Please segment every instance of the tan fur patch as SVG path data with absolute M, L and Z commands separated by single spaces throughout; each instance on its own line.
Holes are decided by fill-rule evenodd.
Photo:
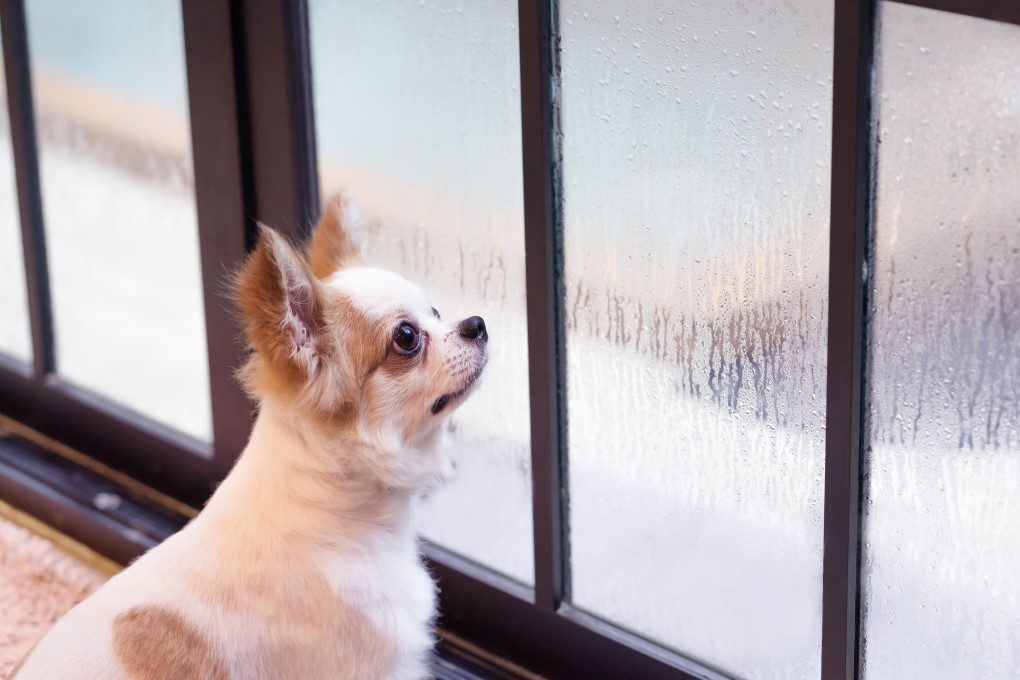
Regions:
M 313 325 L 309 330 L 317 336 L 321 336 L 324 291 L 312 276 L 304 259 L 284 238 L 270 229 L 263 227 L 258 245 L 236 279 L 236 300 L 245 320 L 251 346 L 264 354 L 270 362 L 289 371 L 291 379 L 301 379 L 301 372 L 292 360 L 293 340 L 282 329 L 282 323 L 288 313 L 288 293 L 284 287 L 284 269 L 290 267 L 295 269 L 294 275 L 303 277 L 308 283 L 308 299 L 303 301 Z
M 118 616 L 113 623 L 113 645 L 116 655 L 131 676 L 145 680 L 159 680 L 169 678 L 192 678 L 204 680 L 225 680 L 228 676 L 227 668 L 223 660 L 213 652 L 208 642 L 177 613 L 159 606 L 135 607 Z
M 308 255 L 311 268 L 316 277 L 325 279 L 343 267 L 350 266 L 358 261 L 359 255 L 357 248 L 352 241 L 347 226 L 343 224 L 344 214 L 349 202 L 346 194 L 338 194 L 331 199 L 324 211 L 315 229 L 308 247 Z

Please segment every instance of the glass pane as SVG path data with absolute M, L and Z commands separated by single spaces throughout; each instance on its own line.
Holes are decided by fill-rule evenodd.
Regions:
M 867 358 L 869 369 L 867 492 L 863 570 L 863 667 L 868 678 L 1015 678 L 1020 666 L 1020 350 L 1017 335 L 1020 324 L 1020 27 L 884 2 L 881 6 L 876 112 L 878 131 L 873 281 Z
M 26 293 L 19 209 L 16 190 L 15 175 L 4 75 L 0 73 L 0 170 L 0 352 L 27 363 L 32 359 L 31 337 Z M 4 61 L 0 60 L 0 71 Z
M 750 677 L 811 677 L 819 674 L 831 110 L 832 2 L 746 2 L 633 3 L 572 0 L 561 5 L 562 84 L 570 518 L 574 604 L 728 672 Z
M 374 226 L 364 238 L 367 262 L 396 270 L 424 285 L 444 318 L 483 315 L 490 333 L 491 357 L 484 384 L 453 418 L 450 446 L 457 466 L 455 477 L 432 492 L 422 505 L 422 532 L 428 538 L 526 583 L 533 579 L 527 344 L 526 338 L 518 46 L 516 3 L 509 0 L 487 3 L 444 0 L 429 3 L 381 1 L 313 0 L 310 4 L 315 102 L 322 195 L 326 198 L 344 186 L 373 219 Z
M 82 3 L 71 0 L 28 0 L 26 6 L 40 153 L 40 170 L 52 293 L 58 372 L 65 378 L 196 437 L 211 439 L 211 428 L 203 307 L 179 1 L 157 0 L 141 4 L 124 0 Z

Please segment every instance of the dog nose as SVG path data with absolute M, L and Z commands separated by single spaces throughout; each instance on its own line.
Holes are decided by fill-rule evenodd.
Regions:
M 483 342 L 487 342 L 488 337 L 484 320 L 478 316 L 473 316 L 460 322 L 458 326 L 458 330 L 461 336 L 468 339 L 473 340 L 479 339 Z

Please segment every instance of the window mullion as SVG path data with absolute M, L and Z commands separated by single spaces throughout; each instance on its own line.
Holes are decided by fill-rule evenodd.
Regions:
M 252 421 L 252 407 L 233 374 L 242 361 L 244 350 L 242 330 L 229 310 L 226 288 L 226 275 L 243 260 L 249 239 L 246 220 L 240 122 L 238 112 L 238 91 L 235 75 L 235 60 L 240 51 L 229 0 L 184 0 L 182 4 L 197 218 L 199 235 L 213 427 L 213 477 L 224 476 L 246 442 Z
M 553 0 L 521 0 L 518 5 L 519 27 L 527 305 L 530 394 L 534 547 L 535 603 L 542 608 L 556 610 L 564 598 L 566 578 L 564 480 L 561 395 L 563 331 L 558 305 L 561 284 L 556 243 L 557 207 L 558 193 L 555 189 L 556 149 L 553 94 L 556 77 L 554 43 Z
M 0 14 L 13 158 L 15 169 L 32 339 L 33 363 L 33 375 L 39 381 L 54 371 L 53 333 L 48 269 L 39 178 L 33 101 L 24 4 L 22 0 L 1 0 Z
M 821 677 L 848 680 L 857 676 L 858 596 L 861 488 L 860 475 L 863 340 L 866 242 L 869 217 L 869 183 L 871 67 L 873 56 L 874 0 L 836 1 L 834 55 L 828 334 L 825 479 L 822 650 Z
M 296 241 L 305 237 L 319 211 L 315 140 L 312 101 L 307 7 L 305 1 L 271 0 L 240 0 L 239 18 L 243 29 L 243 63 L 247 89 L 247 116 L 251 187 L 251 217 L 271 226 Z
M 902 3 L 937 10 L 996 21 L 1020 24 L 1020 4 L 1014 0 L 896 0 Z

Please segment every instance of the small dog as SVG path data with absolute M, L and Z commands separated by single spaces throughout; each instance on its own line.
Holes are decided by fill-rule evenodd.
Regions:
M 336 198 L 316 228 L 305 256 L 270 228 L 262 228 L 258 245 L 236 279 L 236 294 L 252 352 L 241 377 L 261 408 L 247 447 L 201 513 L 182 530 L 143 556 L 63 617 L 24 660 L 17 680 L 67 678 L 427 678 L 436 589 L 420 558 L 410 518 L 412 498 L 443 473 L 447 464 L 437 446 L 442 420 L 470 394 L 487 362 L 487 331 L 480 317 L 444 323 L 422 290 L 392 272 L 360 266 L 349 229 L 362 218 L 346 197 Z

